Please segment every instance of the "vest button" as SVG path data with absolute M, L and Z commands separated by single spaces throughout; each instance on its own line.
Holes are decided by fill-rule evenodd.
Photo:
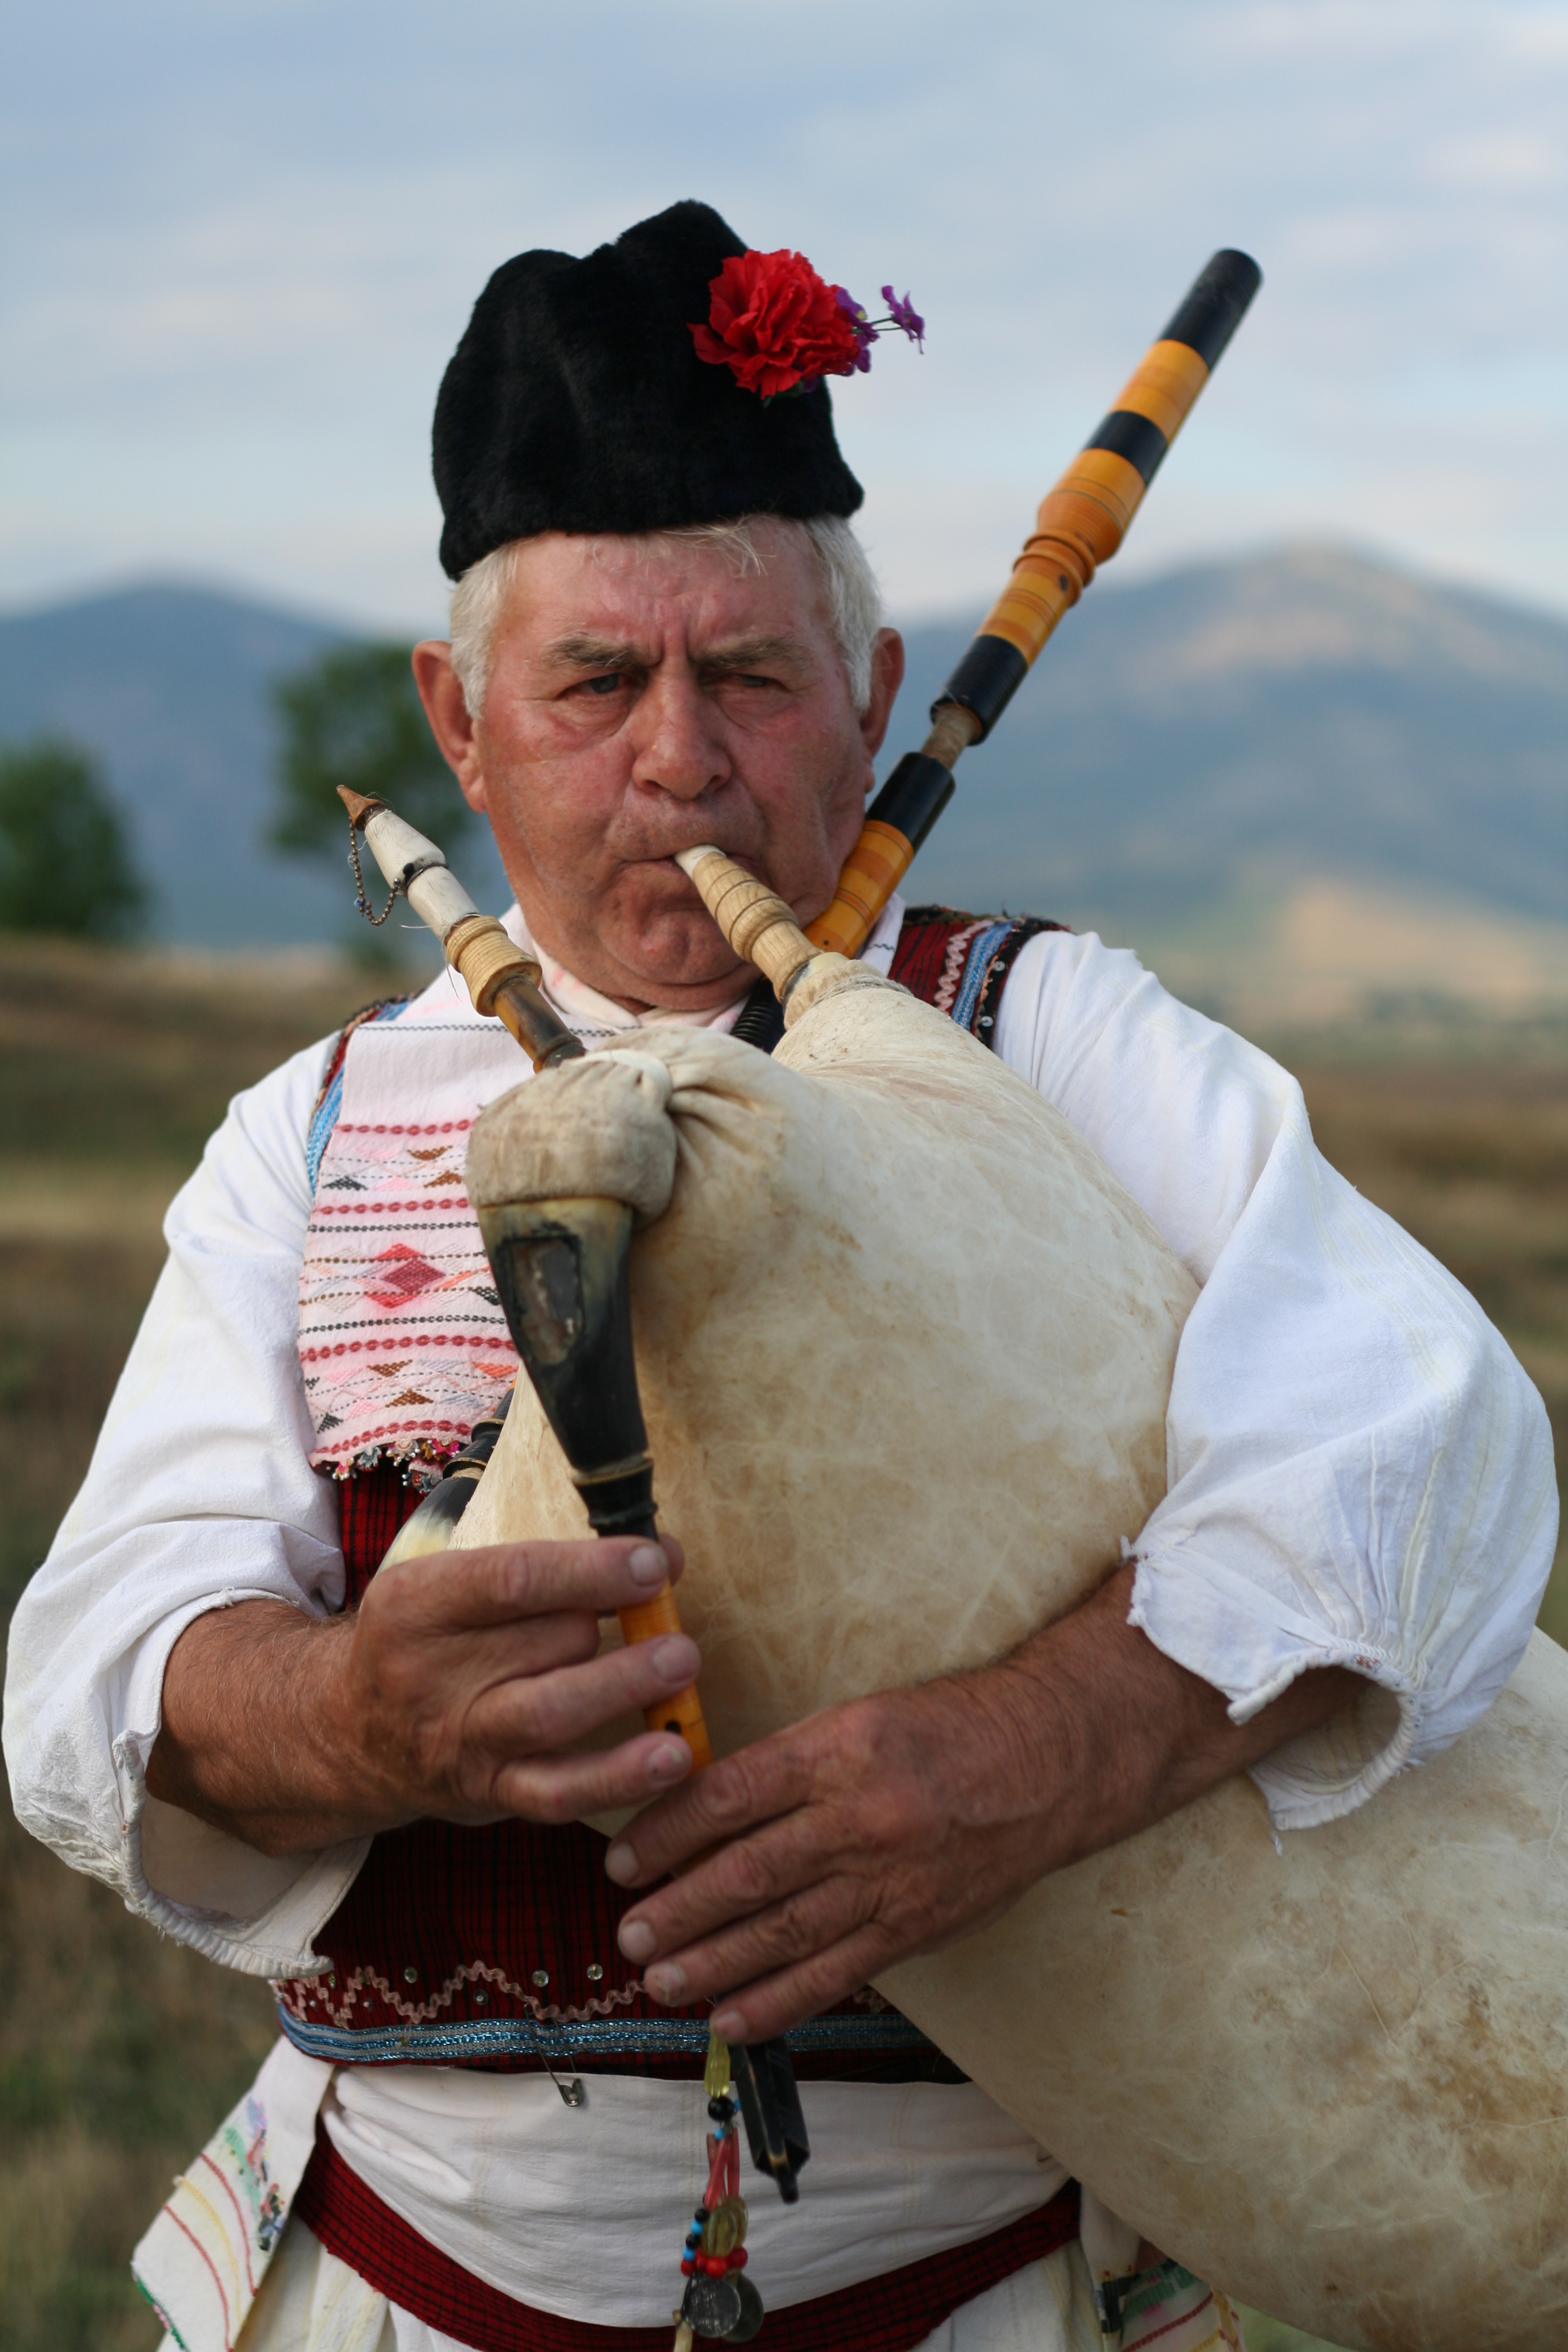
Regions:
M 413 1965 L 405 1966 L 403 1972 L 405 1982 L 412 1984 L 417 1980 L 418 1970 Z
M 602 1979 L 605 1972 L 602 1965 L 596 1962 L 588 1964 L 586 1970 L 586 1975 L 589 1980 L 596 1983 Z
M 550 1980 L 548 1972 L 542 1969 L 534 1970 L 531 1975 L 531 1982 L 536 1988 L 542 1989 L 548 1986 Z

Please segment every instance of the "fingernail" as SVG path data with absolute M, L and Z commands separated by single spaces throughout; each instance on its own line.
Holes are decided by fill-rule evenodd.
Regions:
M 679 2005 L 686 1998 L 687 1983 L 684 1972 L 678 1965 L 665 1962 L 645 1974 L 645 1982 L 647 1990 L 656 1999 L 668 2005 Z M 637 1957 L 628 1953 L 627 1958 Z
M 659 1642 L 654 1646 L 651 1662 L 661 1679 L 679 1687 L 689 1683 L 694 1677 L 700 1664 L 700 1656 L 695 1645 L 686 1635 L 674 1635 Z
M 618 1942 L 623 1954 L 636 1964 L 648 1959 L 656 1948 L 657 1939 L 652 1930 L 645 1922 L 635 1920 L 623 1921 L 618 1933 Z
M 668 1580 L 668 1563 L 662 1550 L 653 1545 L 640 1544 L 628 1556 L 628 1570 L 634 1582 L 650 1588 L 661 1585 Z
M 725 2041 L 743 2041 L 748 2031 L 747 2022 L 743 2011 L 725 2009 L 714 2014 L 710 2021 L 711 2032 Z
M 616 1884 L 627 1885 L 633 1883 L 638 1874 L 638 1864 L 634 1848 L 626 1841 L 616 1841 L 608 1849 L 605 1858 L 605 1869 L 607 1876 Z
M 693 1759 L 690 1749 L 683 1743 L 663 1746 L 652 1752 L 647 1762 L 647 1777 L 655 1786 L 668 1787 L 685 1779 L 690 1771 Z

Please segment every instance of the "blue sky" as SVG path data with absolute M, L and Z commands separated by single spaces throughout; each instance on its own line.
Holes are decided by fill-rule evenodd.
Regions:
M 658 0 L 657 5 L 363 0 L 57 0 L 9 10 L 0 48 L 5 92 L 1 600 L 8 608 L 149 573 L 229 581 L 320 611 L 395 626 L 427 626 L 443 609 L 426 432 L 439 374 L 489 270 L 529 244 L 581 251 L 681 194 L 707 196 L 758 247 L 795 246 L 867 299 L 885 279 L 910 289 L 931 324 L 925 358 L 884 341 L 872 374 L 835 391 L 841 441 L 869 492 L 862 523 L 896 609 L 907 614 L 978 606 L 999 583 L 1038 500 L 1213 247 L 1239 244 L 1263 263 L 1267 284 L 1117 561 L 1121 574 L 1289 537 L 1329 537 L 1568 611 L 1568 5 L 1512 0 L 1003 0 L 984 10 L 931 0 Z

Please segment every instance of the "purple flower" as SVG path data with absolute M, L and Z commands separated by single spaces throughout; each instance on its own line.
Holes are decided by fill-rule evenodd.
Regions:
M 870 366 L 870 345 L 879 340 L 877 330 L 869 324 L 866 310 L 845 288 L 838 286 L 834 289 L 837 307 L 848 316 L 858 341 L 858 349 L 852 365 L 856 372 L 868 373 Z
M 910 296 L 907 292 L 900 301 L 895 295 L 891 285 L 886 285 L 880 290 L 884 300 L 888 305 L 891 323 L 901 331 L 923 351 L 924 320 L 913 309 Z

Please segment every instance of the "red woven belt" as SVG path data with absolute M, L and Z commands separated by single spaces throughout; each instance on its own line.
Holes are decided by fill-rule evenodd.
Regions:
M 309 2229 L 321 2245 L 400 2308 L 477 2352 L 669 2352 L 671 2327 L 609 2327 L 566 2320 L 521 2304 L 473 2276 L 404 2221 L 353 2172 L 319 2126 L 316 2146 L 292 2207 L 292 2217 Z M 757 2352 L 828 2352 L 853 2344 L 857 2352 L 910 2352 L 954 2310 L 1025 2266 L 1055 2252 L 1079 2234 L 1079 2186 L 1069 2182 L 1049 2203 L 992 2234 L 815 2300 L 768 2313 Z M 672 2252 L 670 2291 L 673 2309 L 678 2284 Z

